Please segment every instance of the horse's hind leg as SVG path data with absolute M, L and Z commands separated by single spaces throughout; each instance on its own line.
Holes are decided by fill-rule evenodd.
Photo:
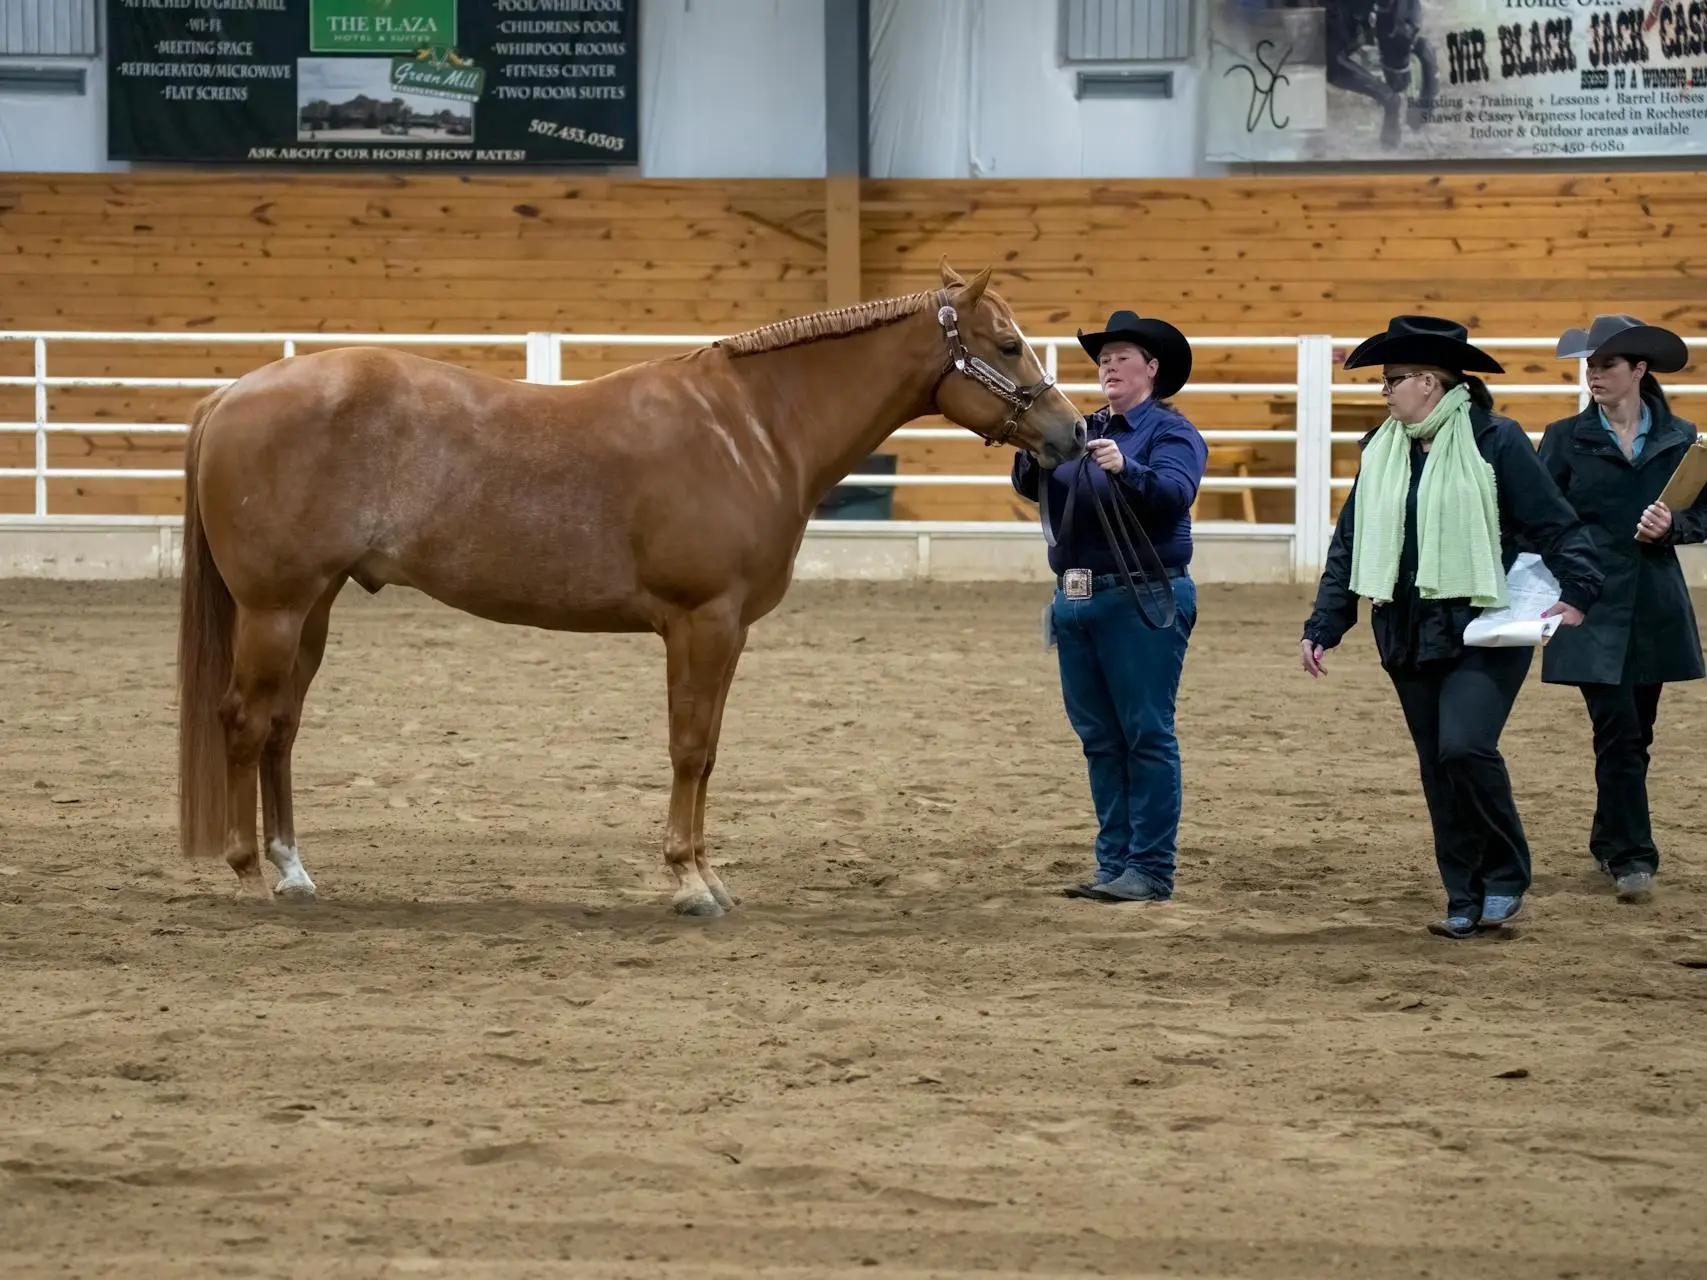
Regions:
M 307 692 L 321 664 L 328 636 L 330 610 L 345 580 L 338 579 L 307 614 L 300 633 L 293 674 L 274 717 L 272 729 L 264 748 L 260 766 L 260 787 L 265 855 L 280 874 L 273 888 L 274 895 L 295 899 L 314 899 L 317 891 L 301 860 L 294 824 L 292 785 L 292 753 Z
M 715 747 L 718 714 L 742 640 L 742 630 L 732 610 L 714 606 L 672 618 L 664 629 L 667 663 L 670 750 L 673 772 L 665 855 L 676 882 L 674 908 L 683 915 L 722 916 L 724 908 L 710 888 L 703 866 L 703 840 L 696 851 L 696 815 L 700 810 L 704 782 Z
M 265 898 L 256 839 L 255 816 L 259 765 L 278 716 L 294 697 L 293 679 L 304 613 L 287 609 L 259 610 L 238 605 L 235 629 L 232 682 L 220 709 L 226 737 L 227 789 L 225 857 L 246 892 Z
M 739 633 L 719 686 L 709 732 L 706 758 L 696 795 L 693 819 L 692 838 L 696 866 L 714 899 L 723 910 L 728 911 L 735 905 L 735 900 L 710 864 L 704 831 L 705 814 L 709 781 L 715 765 L 724 711 L 739 659 L 747 637 L 747 631 L 744 627 Z

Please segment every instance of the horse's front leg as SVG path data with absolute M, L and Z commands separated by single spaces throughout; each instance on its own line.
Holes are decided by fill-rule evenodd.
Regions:
M 715 751 L 722 706 L 744 636 L 733 608 L 712 605 L 673 618 L 665 627 L 670 747 L 673 774 L 665 853 L 666 862 L 676 881 L 674 908 L 679 913 L 701 917 L 720 917 L 725 909 L 708 880 L 709 867 L 703 864 L 703 837 L 695 818 L 701 812 L 703 789 Z
M 735 900 L 710 864 L 705 835 L 705 814 L 709 781 L 715 765 L 724 712 L 729 692 L 747 636 L 747 628 L 741 628 L 719 684 L 711 723 L 705 763 L 696 794 L 692 824 L 692 842 L 696 866 L 716 902 L 726 911 L 733 908 Z

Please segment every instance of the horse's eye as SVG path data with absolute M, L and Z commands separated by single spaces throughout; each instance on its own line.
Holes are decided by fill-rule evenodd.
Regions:
M 999 349 L 1003 355 L 1011 357 L 1016 357 L 1020 355 L 1022 350 L 1022 345 L 1016 340 L 1009 340 L 1001 344 Z

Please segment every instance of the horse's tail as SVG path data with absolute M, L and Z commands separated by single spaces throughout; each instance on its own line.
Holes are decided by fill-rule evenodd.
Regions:
M 185 452 L 183 559 L 178 654 L 179 730 L 179 832 L 182 852 L 188 856 L 212 856 L 224 853 L 227 783 L 225 730 L 219 711 L 232 677 L 235 602 L 213 559 L 199 513 L 197 474 L 204 425 L 222 394 L 218 390 L 198 404 L 192 416 Z

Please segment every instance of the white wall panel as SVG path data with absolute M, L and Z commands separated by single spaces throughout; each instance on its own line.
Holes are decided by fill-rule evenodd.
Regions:
M 1051 0 L 872 0 L 872 172 L 874 177 L 1190 177 L 1198 171 L 1197 66 L 1167 64 L 1174 78 L 1172 99 L 1079 99 L 1074 95 L 1079 64 L 1061 64 L 1059 10 Z
M 77 172 L 121 170 L 129 166 L 109 164 L 106 160 L 106 98 L 103 63 L 98 60 L 58 60 L 54 62 L 86 67 L 84 95 L 0 90 L 0 171 Z M 7 58 L 0 63 L 42 65 L 39 59 Z
M 641 8 L 641 103 L 642 171 L 646 177 L 673 178 L 762 177 L 821 177 L 825 174 L 824 24 L 822 0 L 643 0 Z

